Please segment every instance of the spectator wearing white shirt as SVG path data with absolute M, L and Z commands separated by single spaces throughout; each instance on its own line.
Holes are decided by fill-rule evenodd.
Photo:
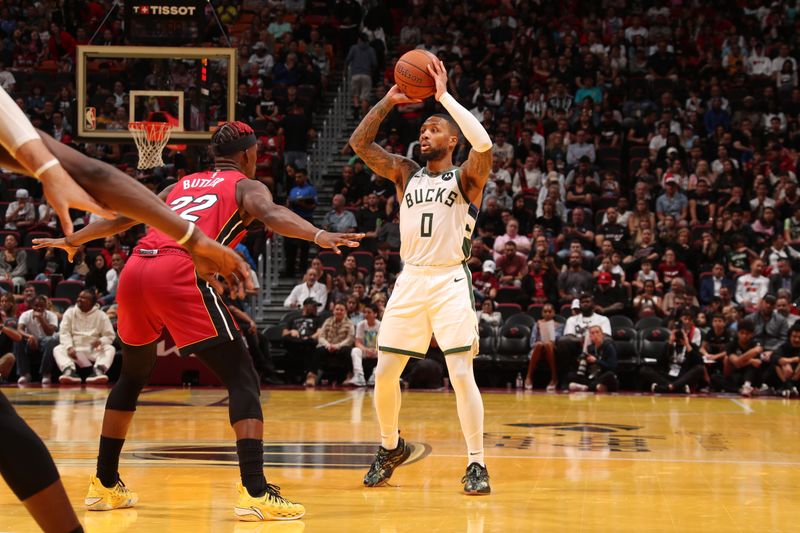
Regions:
M 776 74 L 782 71 L 784 62 L 788 61 L 792 63 L 794 72 L 797 72 L 797 61 L 789 55 L 790 50 L 788 44 L 781 44 L 779 51 L 779 55 L 771 60 L 771 69 L 770 74 L 774 76 Z
M 496 133 L 495 142 L 492 147 L 492 154 L 495 159 L 501 159 L 505 162 L 514 160 L 514 146 L 506 141 L 506 134 L 502 130 Z
M 594 300 L 592 295 L 583 293 L 578 302 L 579 303 L 580 313 L 572 316 L 567 319 L 564 329 L 564 335 L 573 335 L 579 337 L 583 343 L 590 327 L 595 326 L 599 326 L 605 335 L 610 336 L 612 333 L 609 319 L 605 316 L 594 312 Z M 573 302 L 573 310 L 575 307 L 575 302 Z
M 371 304 L 364 307 L 364 319 L 357 324 L 355 332 L 355 346 L 351 352 L 351 357 L 353 368 L 353 377 L 343 382 L 343 385 L 353 385 L 358 387 L 362 387 L 368 385 L 374 385 L 374 369 L 371 374 L 368 381 L 365 381 L 365 373 L 363 367 L 363 359 L 372 359 L 377 361 L 377 337 L 381 322 L 377 318 L 377 308 Z
M 18 328 L 23 337 L 21 341 L 15 343 L 14 350 L 17 363 L 17 371 L 19 375 L 18 384 L 27 384 L 32 380 L 31 369 L 31 364 L 34 357 L 43 357 L 47 350 L 54 342 L 54 336 L 58 330 L 58 318 L 56 314 L 46 309 L 47 299 L 40 295 L 33 300 L 33 308 L 23 312 L 18 321 Z M 47 380 L 49 383 L 49 376 L 45 376 Z
M 768 293 L 769 279 L 762 275 L 763 267 L 763 261 L 760 259 L 754 259 L 750 265 L 750 272 L 741 276 L 737 279 L 735 296 L 736 302 L 745 307 L 747 313 L 754 312 L 762 298 Z
M 4 89 L 9 93 L 12 94 L 15 88 L 16 80 L 14 76 L 10 71 L 6 70 L 4 63 L 0 61 L 0 85 Z
M 307 298 L 313 298 L 319 305 L 319 309 L 324 309 L 327 301 L 328 293 L 327 289 L 324 284 L 318 282 L 318 275 L 315 269 L 309 268 L 306 272 L 303 282 L 294 287 L 284 303 L 284 307 L 300 309 Z
M 253 45 L 253 53 L 248 60 L 248 64 L 254 64 L 258 66 L 258 74 L 261 76 L 266 76 L 270 74 L 274 65 L 274 58 L 267 52 L 267 48 L 264 43 L 259 41 Z
M 116 334 L 109 318 L 96 304 L 96 297 L 92 291 L 84 290 L 79 295 L 74 306 L 69 308 L 64 314 L 59 330 L 59 343 L 53 350 L 54 359 L 62 374 L 59 379 L 61 384 L 80 383 L 81 379 L 77 372 L 76 363 L 82 361 L 92 363 L 92 371 L 86 383 L 105 383 L 109 380 L 106 374 L 113 363 L 116 351 L 113 344 Z
M 745 69 L 748 75 L 756 77 L 769 77 L 772 73 L 772 62 L 769 57 L 764 54 L 764 48 L 762 43 L 757 43 L 745 61 Z
M 36 211 L 34 206 L 26 189 L 18 189 L 15 194 L 16 200 L 8 205 L 5 216 L 5 229 L 16 230 L 29 227 L 34 224 L 36 216 Z

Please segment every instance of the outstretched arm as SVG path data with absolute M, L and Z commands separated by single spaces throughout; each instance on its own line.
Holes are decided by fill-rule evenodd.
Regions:
M 242 180 L 237 185 L 237 201 L 242 210 L 248 215 L 257 219 L 275 231 L 285 236 L 310 241 L 324 248 L 332 248 L 336 253 L 340 253 L 338 246 L 358 247 L 360 239 L 364 237 L 364 233 L 332 233 L 317 228 L 312 224 L 285 207 L 274 203 L 270 191 L 263 183 L 253 180 Z
M 389 153 L 374 141 L 378 130 L 381 123 L 395 105 L 409 103 L 416 103 L 421 101 L 408 98 L 395 84 L 383 99 L 370 110 L 350 137 L 349 143 L 355 152 L 374 173 L 390 180 L 402 190 L 404 180 L 420 168 L 413 160 L 397 155 Z
M 436 99 L 449 113 L 458 125 L 467 140 L 472 146 L 467 161 L 461 166 L 462 172 L 462 184 L 467 195 L 473 203 L 479 203 L 485 185 L 488 179 L 492 164 L 492 142 L 488 134 L 479 121 L 465 108 L 458 103 L 453 96 L 447 93 L 447 73 L 443 63 L 439 61 L 431 64 L 427 67 L 436 84 Z

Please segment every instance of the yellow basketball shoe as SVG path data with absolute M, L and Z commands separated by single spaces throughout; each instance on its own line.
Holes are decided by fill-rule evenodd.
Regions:
M 263 497 L 252 497 L 241 483 L 237 483 L 238 499 L 233 512 L 239 520 L 252 522 L 274 520 L 293 520 L 301 518 L 306 513 L 303 505 L 291 502 L 280 495 L 280 487 L 267 483 L 267 490 Z
M 113 488 L 106 488 L 95 475 L 91 475 L 89 489 L 84 501 L 88 510 L 93 511 L 103 511 L 133 507 L 138 501 L 138 495 L 126 487 L 119 479 Z

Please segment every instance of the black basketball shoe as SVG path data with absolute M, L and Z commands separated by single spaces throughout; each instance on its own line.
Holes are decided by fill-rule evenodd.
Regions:
M 489 477 L 488 472 L 485 466 L 481 466 L 478 462 L 473 462 L 468 466 L 465 474 L 461 481 L 464 485 L 464 493 L 471 495 L 486 495 L 490 493 L 491 489 L 489 483 Z
M 408 459 L 411 453 L 411 448 L 405 444 L 404 439 L 399 438 L 397 447 L 393 450 L 387 450 L 381 445 L 377 452 L 376 457 L 364 479 L 364 485 L 368 487 L 373 487 L 385 484 L 391 476 L 395 468 L 400 465 Z

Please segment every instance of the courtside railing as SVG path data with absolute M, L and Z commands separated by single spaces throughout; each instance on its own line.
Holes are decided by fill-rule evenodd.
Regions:
M 347 125 L 347 119 L 351 104 L 351 95 L 348 72 L 345 68 L 335 99 L 327 112 L 320 131 L 318 132 L 316 141 L 309 151 L 307 158 L 307 167 L 309 171 L 309 177 L 313 185 L 318 188 L 321 180 L 329 171 L 334 158 L 341 150 L 339 140 Z
M 282 237 L 274 234 L 266 240 L 264 253 L 259 255 L 257 263 L 257 275 L 259 283 L 259 287 L 255 296 L 254 308 L 257 322 L 263 320 L 265 316 L 265 312 L 264 307 L 273 303 L 271 288 L 277 287 L 279 282 L 278 277 L 282 266 L 283 254 Z

